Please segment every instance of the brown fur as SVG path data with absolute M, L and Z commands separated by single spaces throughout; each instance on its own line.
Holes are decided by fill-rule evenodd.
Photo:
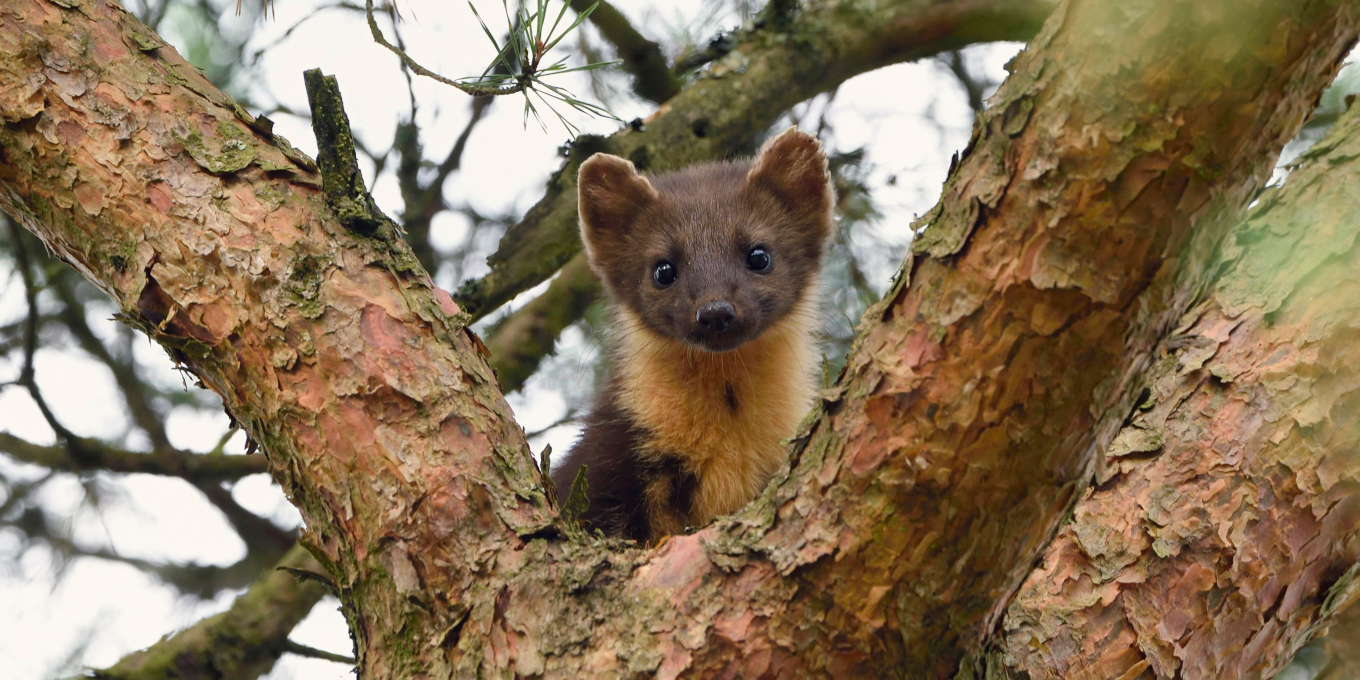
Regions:
M 591 264 L 608 291 L 618 326 L 616 353 L 609 379 L 567 461 L 552 474 L 563 495 L 584 465 L 590 505 L 581 520 L 612 535 L 650 541 L 702 525 L 745 504 L 758 493 L 784 459 L 781 440 L 792 436 L 813 396 L 815 279 L 831 232 L 833 199 L 819 143 L 792 128 L 766 144 L 755 161 L 704 164 L 648 180 L 626 160 L 598 153 L 583 164 L 579 177 L 582 236 Z M 752 249 L 766 250 L 771 264 L 763 270 L 751 267 Z M 663 261 L 678 274 L 664 285 L 654 274 Z

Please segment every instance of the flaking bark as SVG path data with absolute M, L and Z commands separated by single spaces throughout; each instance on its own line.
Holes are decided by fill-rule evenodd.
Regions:
M 973 649 L 999 622 L 1005 605 L 1087 483 L 1095 463 L 1131 410 L 1156 341 L 1172 328 L 1211 273 L 1198 243 L 1217 244 L 1229 217 L 1244 208 L 1270 172 L 1281 145 L 1294 136 L 1355 39 L 1360 12 L 1353 2 L 1269 2 L 1243 13 L 1235 2 L 1066 2 L 1010 68 L 1011 74 L 975 127 L 974 137 L 913 249 L 917 254 L 883 302 L 867 313 L 838 388 L 794 457 L 792 473 L 774 489 L 774 517 L 744 516 L 757 550 L 836 605 L 824 608 L 805 601 L 770 620 L 771 629 L 816 616 L 820 629 L 838 632 L 840 646 L 824 649 L 833 664 L 878 663 L 890 657 L 912 677 L 952 676 L 961 650 Z
M 1281 187 L 1268 190 L 1205 263 L 1221 273 L 1210 290 L 1159 345 L 1138 412 L 1113 441 L 1095 490 L 1086 496 L 1007 611 L 1000 666 L 1035 677 L 1090 678 L 1131 677 L 1145 670 L 1164 678 L 1272 678 L 1292 653 L 1261 658 L 1258 648 L 1297 649 L 1310 638 L 1326 614 L 1360 597 L 1360 432 L 1360 336 L 1360 246 L 1358 242 L 1360 168 L 1360 113 L 1354 106 Z
M 886 300 L 871 311 L 841 382 L 796 448 L 792 470 L 742 513 L 648 551 L 561 535 L 526 446 L 477 348 L 408 251 L 346 230 L 328 207 L 309 163 L 249 125 L 249 118 L 117 7 L 91 0 L 16 0 L 0 8 L 0 205 L 116 299 L 128 321 L 146 330 L 203 379 L 269 456 L 272 472 L 305 515 L 308 545 L 332 574 L 356 640 L 360 677 L 607 677 L 741 674 L 746 677 L 937 677 L 950 675 L 992 627 L 1133 405 L 1161 338 L 1208 281 L 1206 257 L 1294 133 L 1356 36 L 1355 3 L 1262 1 L 1247 13 L 1235 2 L 1067 2 L 1019 60 L 932 213 L 919 253 Z M 1276 658 L 1287 647 L 1261 645 L 1256 658 Z

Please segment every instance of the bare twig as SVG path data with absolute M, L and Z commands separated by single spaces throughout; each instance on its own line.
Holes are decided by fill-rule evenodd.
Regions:
M 526 433 L 525 437 L 531 439 L 557 427 L 570 423 L 575 422 L 580 419 L 580 410 L 571 407 L 562 417 L 551 423 L 539 429 Z
M 250 61 L 251 66 L 256 65 L 264 54 L 289 39 L 296 30 L 323 12 L 334 9 L 343 9 L 358 12 L 366 12 L 364 7 L 354 3 L 343 1 L 317 7 L 290 26 L 273 41 L 255 50 Z
M 383 34 L 375 19 L 372 0 L 365 0 L 365 10 L 368 23 L 373 40 L 397 56 L 405 66 L 415 73 L 452 87 L 474 96 L 498 96 L 518 93 L 524 90 L 528 80 L 517 82 L 513 85 L 501 87 L 491 87 L 465 84 L 431 71 L 414 60 L 404 50 L 388 41 Z
M 985 77 L 973 73 L 968 67 L 962 54 L 959 50 L 952 50 L 941 55 L 938 60 L 945 65 L 955 77 L 965 92 L 970 106 L 975 115 L 981 113 L 985 108 L 985 96 L 987 91 L 997 85 Z
M 283 651 L 305 657 L 320 659 L 349 665 L 353 665 L 357 662 L 354 657 L 329 652 L 305 645 L 301 644 L 290 639 L 285 641 Z
M 80 439 L 64 426 L 54 415 L 36 384 L 34 358 L 36 353 L 39 328 L 38 285 L 35 279 L 29 254 L 18 226 L 13 220 L 6 220 L 10 228 L 16 267 L 19 271 L 24 285 L 27 312 L 24 325 L 23 363 L 19 376 L 15 383 L 25 387 L 44 419 L 60 440 L 65 441 L 72 454 L 78 457 L 84 453 L 79 446 Z
M 83 304 L 76 298 L 75 287 L 79 281 L 71 270 L 63 265 L 63 269 L 49 279 L 47 288 L 53 292 L 63 305 L 59 315 L 62 322 L 75 338 L 81 349 L 108 367 L 124 397 L 124 401 L 135 424 L 147 434 L 155 451 L 164 452 L 172 449 L 163 422 L 165 415 L 153 405 L 151 397 L 147 392 L 149 387 L 140 376 L 131 356 L 115 357 L 95 334 L 86 321 Z
M 443 185 L 450 175 L 461 167 L 461 160 L 472 131 L 495 100 L 491 98 L 474 98 L 471 104 L 471 116 L 450 150 L 436 168 L 435 176 L 426 182 L 421 180 L 421 170 L 426 166 L 418 127 L 412 119 L 399 124 L 394 140 L 394 148 L 401 156 L 395 175 L 403 196 L 404 208 L 402 219 L 407 241 L 412 250 L 429 272 L 436 272 L 435 252 L 429 241 L 430 228 L 434 217 L 449 207 L 444 198 Z

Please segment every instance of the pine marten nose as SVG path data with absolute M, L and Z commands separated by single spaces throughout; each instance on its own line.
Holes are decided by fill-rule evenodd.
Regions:
M 736 318 L 736 310 L 732 304 L 724 300 L 720 300 L 706 303 L 700 306 L 696 313 L 696 321 L 704 334 L 713 334 L 725 331 L 733 324 Z

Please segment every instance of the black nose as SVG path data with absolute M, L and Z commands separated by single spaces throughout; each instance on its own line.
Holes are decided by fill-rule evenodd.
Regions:
M 719 333 L 729 328 L 736 319 L 736 310 L 730 302 L 720 300 L 706 303 L 700 306 L 696 313 L 696 321 L 699 325 L 702 332 L 706 334 Z

